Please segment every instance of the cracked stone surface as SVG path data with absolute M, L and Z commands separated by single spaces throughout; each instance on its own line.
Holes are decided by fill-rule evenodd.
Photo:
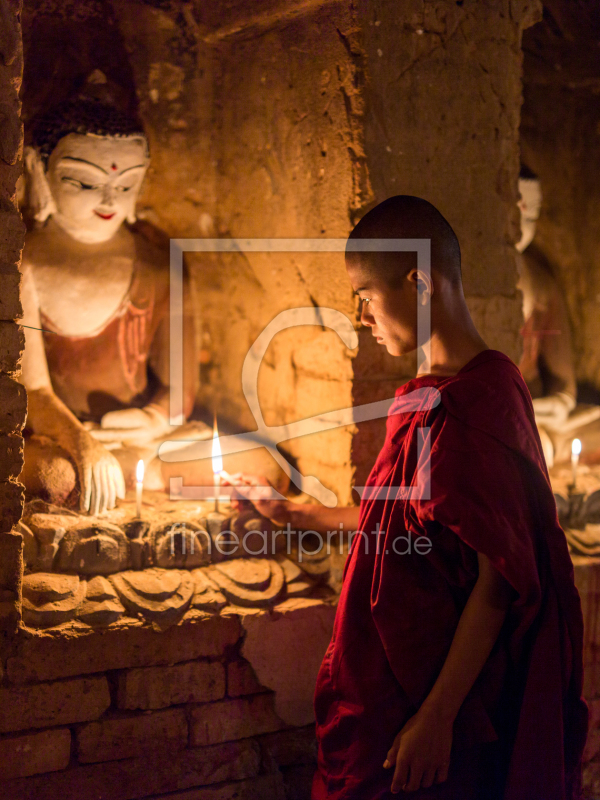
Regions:
M 158 568 L 151 568 L 143 571 L 127 571 L 110 576 L 110 580 L 124 606 L 130 614 L 139 615 L 152 621 L 171 623 L 179 619 L 190 604 L 194 591 L 194 581 L 190 573 L 180 570 L 166 570 Z
M 77 610 L 85 595 L 86 584 L 76 575 L 67 575 L 52 573 L 33 573 L 23 577 L 23 619 L 26 624 L 41 627 L 57 625 L 75 618 Z

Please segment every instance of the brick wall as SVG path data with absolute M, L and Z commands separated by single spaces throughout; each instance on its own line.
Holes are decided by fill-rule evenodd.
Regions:
M 236 614 L 213 617 L 203 614 L 164 631 L 133 622 L 103 630 L 57 628 L 34 634 L 23 631 L 17 647 L 8 660 L 0 694 L 0 800 L 82 800 L 130 800 L 168 797 L 175 800 L 301 800 L 309 798 L 315 758 L 314 726 L 289 727 L 276 712 L 276 694 L 260 684 L 251 666 L 240 654 L 245 632 L 244 619 Z M 313 605 L 315 617 L 315 626 L 321 617 L 321 605 Z M 267 621 L 274 615 L 262 611 L 259 615 Z
M 21 85 L 22 65 L 22 53 L 20 19 L 20 4 L 14 0 L 0 0 L 0 656 L 14 633 L 20 617 L 21 536 L 10 531 L 21 516 L 23 500 L 23 488 L 17 480 L 22 468 L 23 444 L 21 433 L 26 417 L 26 398 L 24 388 L 15 380 L 24 343 L 23 332 L 15 322 L 22 314 L 19 296 L 19 266 L 25 230 L 16 202 L 16 183 L 21 172 L 22 130 L 18 93 Z

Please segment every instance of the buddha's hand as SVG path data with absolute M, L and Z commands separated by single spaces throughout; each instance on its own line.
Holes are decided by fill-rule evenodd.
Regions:
M 121 442 L 126 445 L 142 445 L 167 434 L 172 429 L 168 420 L 159 408 L 151 405 L 142 408 L 130 408 L 106 413 L 101 419 L 100 427 L 89 431 L 99 442 Z
M 242 473 L 237 473 L 230 476 L 223 483 L 230 483 L 234 488 L 232 495 L 232 505 L 239 509 L 249 504 L 253 506 L 261 515 L 278 525 L 285 526 L 290 520 L 289 508 L 290 504 L 286 498 L 272 498 L 272 494 L 276 491 L 272 485 L 266 478 Z
M 452 742 L 453 724 L 418 711 L 405 725 L 396 737 L 383 766 L 387 769 L 395 768 L 391 789 L 392 793 L 409 792 L 430 787 L 435 783 L 441 783 L 447 780 Z
M 125 483 L 121 467 L 116 458 L 101 444 L 85 432 L 78 440 L 77 452 L 73 454 L 78 471 L 80 486 L 80 508 L 84 512 L 96 515 L 114 507 L 118 498 L 123 499 L 125 495 Z
M 557 393 L 544 397 L 537 398 L 533 400 L 533 405 L 536 421 L 540 425 L 554 428 L 558 428 L 564 424 L 576 403 L 574 398 L 570 395 L 566 393 Z

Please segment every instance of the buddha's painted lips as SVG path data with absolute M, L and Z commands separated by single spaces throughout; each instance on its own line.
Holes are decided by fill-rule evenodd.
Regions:
M 94 213 L 103 219 L 108 220 L 110 220 L 115 214 L 114 212 L 109 214 L 104 214 L 98 211 L 94 211 Z

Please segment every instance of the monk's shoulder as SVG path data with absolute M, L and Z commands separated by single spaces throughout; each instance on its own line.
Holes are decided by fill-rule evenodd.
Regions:
M 458 398 L 463 403 L 469 405 L 479 405 L 483 403 L 491 403 L 492 407 L 506 403 L 515 403 L 520 404 L 530 396 L 518 366 L 509 358 L 498 351 L 486 351 L 473 365 L 467 367 L 441 388 L 442 399 Z
M 488 357 L 475 366 L 460 373 L 440 388 L 441 404 L 447 413 L 448 418 L 447 433 L 456 428 L 463 433 L 467 431 L 489 434 L 499 440 L 514 443 L 515 435 L 520 439 L 529 439 L 535 426 L 530 395 L 518 368 L 512 361 L 502 354 L 494 355 Z

